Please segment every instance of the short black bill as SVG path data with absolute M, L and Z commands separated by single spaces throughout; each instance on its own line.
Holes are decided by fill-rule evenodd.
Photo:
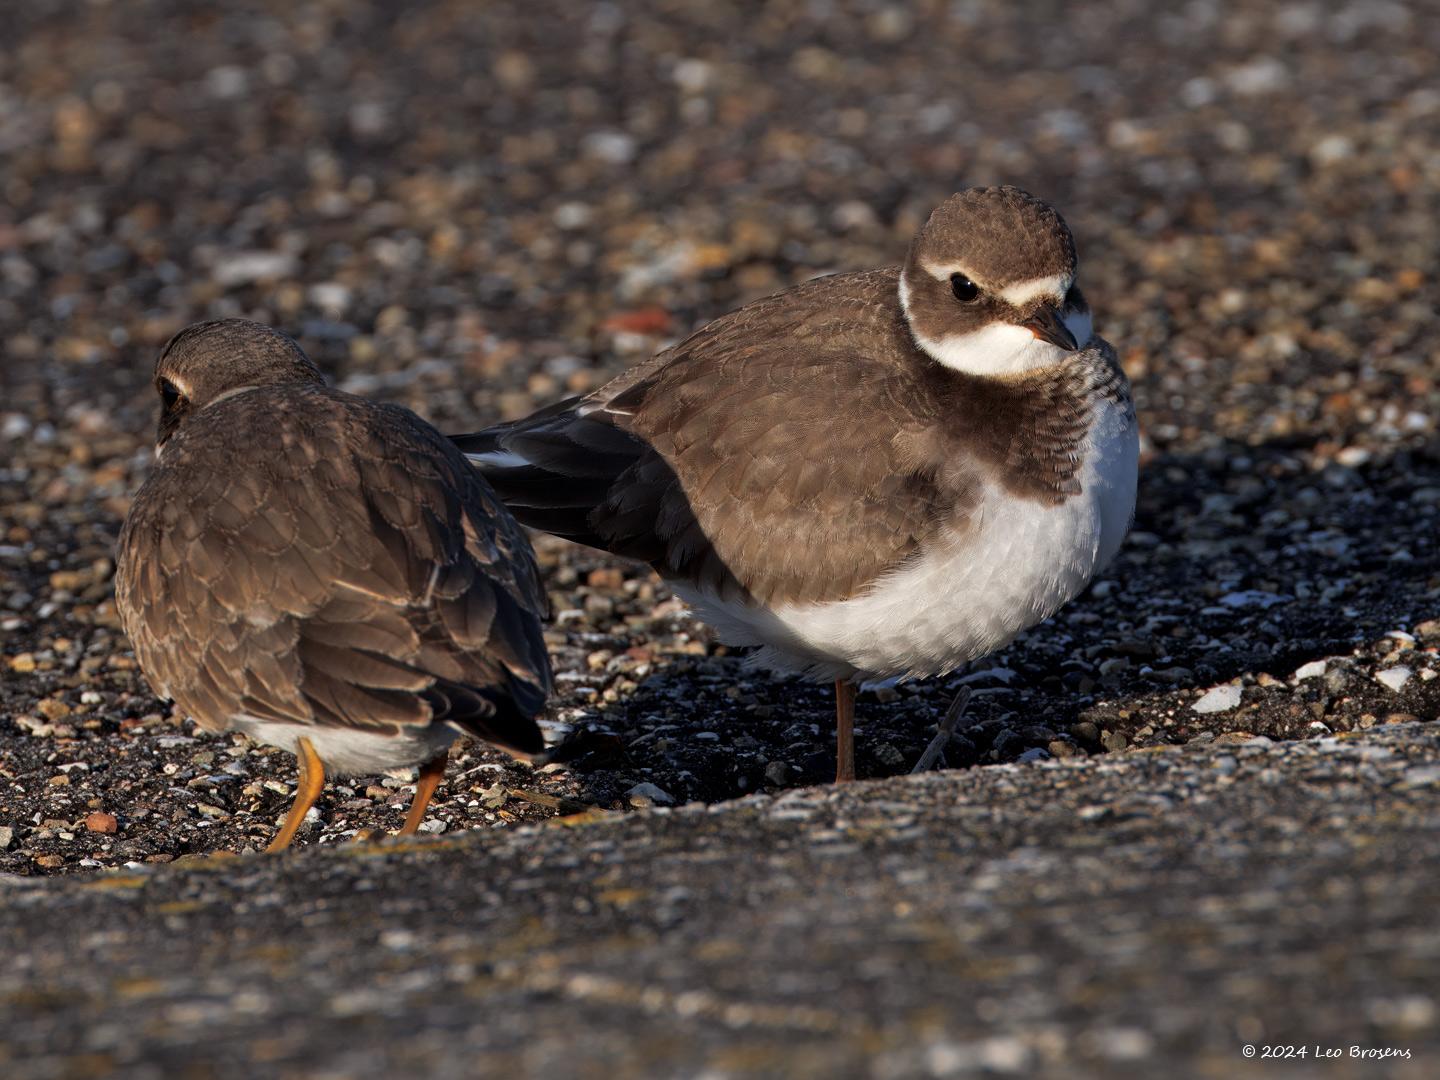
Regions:
M 1065 324 L 1057 308 L 1045 305 L 1021 325 L 1030 330 L 1037 338 L 1068 351 L 1076 351 L 1080 345 L 1073 334 Z

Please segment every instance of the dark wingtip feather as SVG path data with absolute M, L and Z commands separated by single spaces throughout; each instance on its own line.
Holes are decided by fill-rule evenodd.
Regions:
M 544 693 L 538 688 L 511 679 L 508 686 L 482 687 L 466 686 L 445 680 L 440 680 L 422 695 L 431 706 L 434 721 L 451 723 L 480 739 L 513 753 L 527 757 L 539 754 L 545 749 L 544 737 L 535 719 L 543 707 Z
M 474 433 L 453 435 L 448 436 L 451 442 L 465 454 L 479 454 L 493 452 L 499 449 L 498 435 L 502 429 L 494 428 Z

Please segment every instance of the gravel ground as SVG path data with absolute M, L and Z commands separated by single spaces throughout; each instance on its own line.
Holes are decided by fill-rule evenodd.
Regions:
M 709 317 L 817 273 L 895 263 L 932 205 L 966 184 L 1018 182 L 1060 206 L 1078 235 L 1086 291 L 1132 377 L 1146 443 L 1136 529 L 1113 568 L 1067 611 L 969 672 L 977 722 L 946 753 L 949 767 L 1051 759 L 1147 762 L 1135 749 L 1243 739 L 1314 740 L 1351 732 L 1384 746 L 1391 726 L 1439 717 L 1440 339 L 1433 296 L 1440 237 L 1440 9 L 1426 3 L 1196 3 L 1165 12 L 1141 2 L 775 3 L 476 4 L 77 2 L 31 0 L 9 12 L 0 86 L 0 874 L 69 874 L 263 845 L 290 801 L 295 769 L 290 756 L 191 731 L 147 690 L 117 624 L 111 596 L 112 546 L 129 497 L 148 469 L 154 352 L 175 329 L 200 318 L 243 314 L 291 330 L 343 388 L 410 405 L 445 430 L 469 430 L 595 385 Z M 746 671 L 647 572 L 543 538 L 538 544 L 556 614 L 551 637 L 561 687 L 547 721 L 564 760 L 537 772 L 474 746 L 455 756 L 426 830 L 509 830 L 557 813 L 784 794 L 833 772 L 829 691 Z M 858 765 L 862 778 L 902 774 L 927 741 L 958 679 L 872 688 L 859 696 Z M 406 779 L 373 777 L 330 786 L 302 840 L 325 847 L 402 821 Z M 624 835 L 649 836 L 647 812 Z
M 14 1080 L 113 1075 L 242 1077 L 733 1076 L 1430 1077 L 1440 1050 L 1435 997 L 1440 879 L 1415 870 L 1440 858 L 1440 727 L 1412 723 L 1357 737 L 1180 748 L 821 787 L 549 827 L 325 848 L 55 881 L 12 878 L 0 887 L 0 1000 L 9 1018 L 0 1039 L 0 1070 Z M 1285 1062 L 1244 1056 L 1246 1045 L 1305 1047 L 1308 1056 Z M 1407 1056 L 1355 1058 L 1351 1049 Z
M 446 430 L 469 430 L 599 382 L 707 317 L 815 273 L 893 263 L 932 204 L 966 183 L 1018 181 L 1062 206 L 1080 239 L 1086 288 L 1133 378 L 1147 446 L 1136 531 L 1111 571 L 1071 608 L 972 672 L 978 724 L 949 749 L 950 766 L 1185 742 L 1241 732 L 1300 738 L 1437 714 L 1440 358 L 1432 293 L 1440 216 L 1439 12 L 1427 6 L 1195 5 L 1161 16 L 1142 5 L 772 5 L 752 20 L 718 4 L 493 6 L 272 3 L 262 15 L 182 3 L 36 3 L 21 5 L 13 45 L 0 54 L 0 325 L 6 385 L 0 412 L 0 871 L 31 875 L 261 844 L 289 802 L 292 758 L 177 727 L 137 674 L 111 604 L 112 540 L 147 465 L 156 406 L 147 379 L 156 349 L 174 329 L 202 317 L 242 314 L 291 329 L 344 387 L 412 406 Z M 554 810 L 508 793 L 514 789 L 610 808 L 648 800 L 716 800 L 824 780 L 834 769 L 828 690 L 747 673 L 647 574 L 571 546 L 543 542 L 561 690 L 550 717 L 567 765 L 537 775 L 475 747 L 455 761 L 428 828 L 504 827 Z M 858 754 L 862 777 L 901 773 L 926 743 L 954 679 L 862 693 Z M 400 822 L 402 781 L 365 778 L 329 789 L 308 840 L 326 842 Z M 1064 25 L 1064 50 L 1030 48 L 1036 27 Z

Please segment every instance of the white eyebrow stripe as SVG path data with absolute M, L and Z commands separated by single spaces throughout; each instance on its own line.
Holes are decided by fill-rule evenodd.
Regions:
M 996 290 L 961 264 L 938 266 L 926 264 L 924 268 L 939 281 L 948 281 L 952 274 L 959 273 L 969 278 L 986 291 L 990 292 L 1011 305 L 1019 307 L 1041 297 L 1052 297 L 1061 302 L 1073 281 L 1072 276 L 1061 274 L 1033 278 Z
M 1045 297 L 1052 297 L 1059 301 L 1063 300 L 1072 280 L 1066 275 L 1052 275 L 1019 282 L 998 291 L 997 295 L 1003 300 L 1018 308 L 1038 298 Z
M 206 404 L 205 408 L 211 407 L 221 402 L 236 396 L 260 388 L 256 385 L 245 385 L 228 390 L 214 398 Z M 189 392 L 185 392 L 187 397 Z

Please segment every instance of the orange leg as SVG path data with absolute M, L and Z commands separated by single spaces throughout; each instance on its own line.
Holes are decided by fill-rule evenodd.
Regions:
M 854 684 L 846 680 L 836 679 L 835 684 L 837 740 L 837 760 L 836 783 L 855 780 L 853 721 L 856 690 Z
M 308 738 L 301 737 L 297 741 L 297 759 L 299 774 L 295 799 L 291 809 L 279 832 L 266 849 L 268 853 L 284 849 L 291 843 L 306 815 L 321 794 L 325 781 L 323 764 Z
M 443 777 L 447 760 L 447 753 L 443 752 L 438 756 L 420 767 L 414 796 L 405 823 L 399 831 L 399 835 L 412 835 L 417 832 L 434 793 Z

